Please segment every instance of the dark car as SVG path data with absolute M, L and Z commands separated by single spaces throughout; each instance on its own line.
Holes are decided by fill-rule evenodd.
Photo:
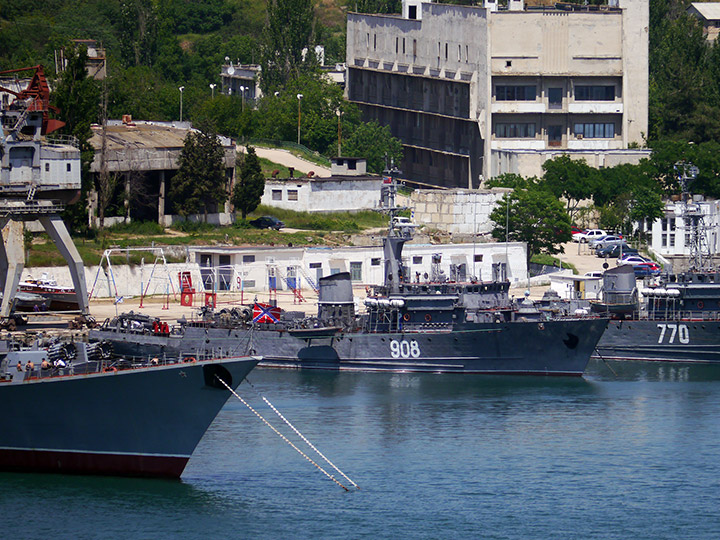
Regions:
M 615 245 L 610 245 L 605 247 L 599 248 L 595 251 L 597 256 L 603 258 L 618 258 L 622 251 L 622 254 L 636 254 L 638 253 L 637 249 L 631 247 L 626 244 L 617 244 Z
M 262 229 L 268 228 L 278 230 L 285 226 L 283 222 L 277 218 L 273 216 L 262 216 L 249 222 L 251 226 Z

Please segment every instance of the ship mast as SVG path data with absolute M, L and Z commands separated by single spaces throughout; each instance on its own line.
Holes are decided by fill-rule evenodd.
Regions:
M 699 173 L 699 169 L 691 163 L 682 161 L 675 164 L 675 169 L 681 189 L 681 201 L 676 210 L 676 214 L 682 217 L 685 229 L 690 235 L 690 243 L 689 270 L 695 272 L 705 272 L 713 270 L 713 261 L 708 239 L 709 226 L 706 225 L 702 208 L 693 202 L 689 186 Z

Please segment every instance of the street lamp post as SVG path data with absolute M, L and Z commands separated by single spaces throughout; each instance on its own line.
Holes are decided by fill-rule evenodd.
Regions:
M 211 90 L 212 94 L 212 96 L 210 97 L 214 98 L 214 90 L 217 85 L 213 83 L 212 82 L 209 86 Z
M 180 95 L 180 122 L 182 122 L 183 112 L 183 96 L 184 86 L 180 86 L 182 87 L 179 87 Z
M 336 109 L 336 114 L 338 118 L 338 157 L 342 156 L 341 155 L 341 120 L 342 112 L 340 109 Z
M 304 96 L 301 94 L 297 94 L 298 104 L 298 130 L 297 143 L 300 144 L 300 136 L 301 116 L 301 100 Z
M 245 99 L 244 98 L 246 89 L 248 89 L 244 86 L 240 86 L 241 98 L 241 111 L 244 111 L 244 103 Z

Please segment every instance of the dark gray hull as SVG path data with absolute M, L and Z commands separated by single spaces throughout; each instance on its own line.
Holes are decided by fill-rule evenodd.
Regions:
M 138 476 L 179 477 L 196 446 L 231 394 L 214 379 L 218 373 L 235 389 L 258 362 L 257 358 L 243 357 L 185 363 L 114 372 L 24 380 L 19 380 L 24 374 L 15 374 L 14 381 L 0 383 L 0 407 L 4 413 L 0 433 L 0 470 Z
M 686 320 L 626 320 L 624 321 L 611 321 L 598 346 L 596 357 L 601 357 L 606 359 L 709 364 L 720 364 L 720 321 Z
M 376 333 L 354 332 L 339 332 L 332 336 L 299 336 L 279 328 L 248 331 L 239 329 L 201 328 L 187 327 L 183 334 L 166 337 L 147 335 L 127 334 L 106 330 L 92 330 L 91 339 L 112 341 L 116 350 L 128 354 L 142 355 L 171 354 L 178 350 L 203 350 L 241 351 L 247 346 L 263 358 L 260 366 L 295 368 L 374 371 L 455 372 L 465 373 L 581 376 L 607 324 L 607 319 L 563 319 L 544 322 L 481 323 L 460 325 L 454 330 L 424 330 L 419 332 Z

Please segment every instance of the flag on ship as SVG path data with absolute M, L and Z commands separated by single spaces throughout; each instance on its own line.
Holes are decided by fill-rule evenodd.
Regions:
M 267 304 L 256 302 L 253 307 L 253 323 L 263 323 L 274 324 L 279 322 L 281 312 L 281 308 Z

